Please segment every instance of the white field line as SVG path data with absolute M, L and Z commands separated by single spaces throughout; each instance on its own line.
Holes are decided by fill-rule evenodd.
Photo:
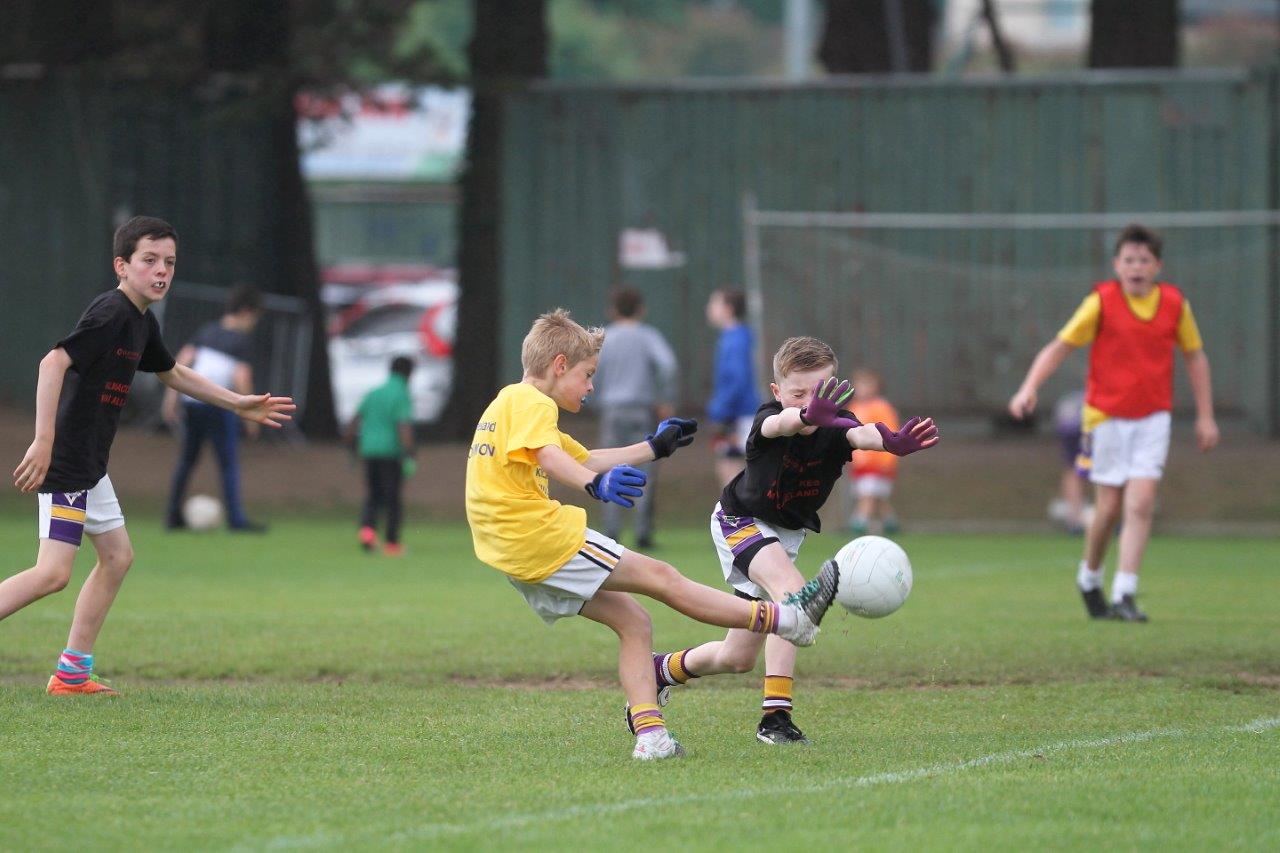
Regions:
M 862 788 L 899 784 L 958 773 L 987 766 L 1005 764 L 1024 759 L 1043 757 L 1047 754 L 1098 749 L 1145 742 L 1165 738 L 1181 738 L 1211 730 L 1191 731 L 1175 728 L 1165 728 L 1092 739 L 1074 739 L 1032 748 L 990 754 L 963 761 L 937 764 L 918 768 L 853 777 L 840 777 L 808 785 L 784 789 L 755 787 L 698 794 L 686 794 L 629 799 L 611 803 L 596 803 L 538 812 L 522 813 L 464 823 L 430 823 L 375 838 L 354 837 L 350 834 L 320 832 L 308 835 L 278 837 L 267 842 L 266 847 L 275 849 L 326 846 L 344 846 L 366 840 L 388 843 L 399 843 L 448 836 L 483 833 L 535 824 L 597 817 L 640 809 L 798 794 L 805 795 L 845 788 Z M 1216 731 L 1261 733 L 1280 728 L 1280 716 L 1255 719 L 1243 724 L 1221 727 Z M 257 849 L 259 843 L 245 845 Z

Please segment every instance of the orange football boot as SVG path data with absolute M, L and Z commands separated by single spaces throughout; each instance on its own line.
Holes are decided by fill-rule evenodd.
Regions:
M 48 695 L 99 694 L 105 696 L 120 696 L 119 692 L 103 680 L 94 675 L 84 682 L 77 684 L 67 684 L 56 677 L 56 675 L 51 677 L 46 689 Z

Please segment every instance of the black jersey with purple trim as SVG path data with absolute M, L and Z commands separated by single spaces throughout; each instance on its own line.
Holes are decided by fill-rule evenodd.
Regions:
M 54 345 L 66 351 L 72 363 L 64 378 L 58 409 L 50 468 L 39 490 L 43 492 L 88 490 L 106 473 L 110 449 L 136 371 L 163 372 L 172 369 L 175 362 L 163 343 L 158 322 L 150 311 L 140 311 L 120 289 L 114 289 L 100 295 L 87 307 L 72 333 Z
M 812 434 L 767 438 L 760 432 L 765 419 L 782 411 L 783 407 L 777 400 L 764 403 L 757 411 L 746 446 L 746 467 L 723 489 L 720 505 L 727 514 L 757 518 L 774 525 L 790 529 L 806 528 L 819 533 L 822 525 L 817 511 L 823 506 L 850 459 L 852 451 L 843 428 L 820 428 Z M 840 411 L 841 416 L 852 417 L 848 412 Z

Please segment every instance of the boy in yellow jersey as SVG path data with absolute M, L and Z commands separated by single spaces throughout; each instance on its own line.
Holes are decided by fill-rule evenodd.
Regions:
M 1219 432 L 1214 419 L 1209 363 L 1188 301 L 1174 285 L 1156 281 L 1161 268 L 1162 239 L 1152 231 L 1137 224 L 1126 227 L 1116 242 L 1113 263 L 1116 279 L 1098 284 L 1055 338 L 1039 352 L 1008 408 L 1014 417 L 1024 418 L 1036 409 L 1037 391 L 1073 349 L 1091 345 L 1082 428 L 1081 466 L 1087 468 L 1096 490 L 1095 515 L 1086 532 L 1084 554 L 1076 579 L 1090 617 L 1145 622 L 1148 617 L 1136 607 L 1137 575 L 1150 534 L 1157 488 L 1168 453 L 1173 387 L 1173 349 L 1176 343 L 1183 353 L 1196 406 L 1195 434 L 1202 453 L 1218 444 Z M 1111 535 L 1122 514 L 1118 570 L 1114 576 L 1110 607 L 1102 596 L 1102 564 Z
M 699 621 L 712 625 L 780 636 L 798 646 L 812 645 L 835 591 L 835 578 L 819 579 L 782 602 L 748 601 L 691 581 L 668 564 L 625 549 L 615 541 L 587 527 L 585 510 L 549 498 L 550 478 L 599 500 L 631 508 L 645 485 L 644 473 L 631 466 L 667 456 L 693 441 L 696 421 L 667 418 L 643 441 L 624 447 L 591 451 L 558 429 L 558 410 L 577 412 L 593 389 L 592 380 L 605 334 L 599 329 L 584 329 L 560 308 L 537 319 L 522 344 L 523 380 L 502 389 L 480 418 L 469 452 L 466 481 L 466 509 L 477 557 L 502 572 L 546 623 L 578 614 L 610 627 L 620 639 L 619 673 L 629 710 L 629 723 L 637 737 L 632 757 L 645 760 L 683 756 L 683 748 L 668 732 L 658 705 L 650 616 L 629 593 L 643 593 Z

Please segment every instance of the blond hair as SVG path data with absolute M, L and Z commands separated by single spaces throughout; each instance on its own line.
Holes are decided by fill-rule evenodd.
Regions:
M 787 338 L 773 356 L 773 368 L 775 380 L 781 380 L 793 372 L 801 372 L 815 370 L 830 365 L 834 373 L 838 368 L 838 361 L 831 347 L 819 339 L 805 336 Z
M 570 367 L 600 353 L 604 339 L 604 330 L 596 327 L 585 328 L 571 319 L 568 310 L 558 308 L 538 317 L 523 341 L 521 354 L 522 366 L 526 375 L 542 377 L 551 366 L 557 355 L 564 354 Z

